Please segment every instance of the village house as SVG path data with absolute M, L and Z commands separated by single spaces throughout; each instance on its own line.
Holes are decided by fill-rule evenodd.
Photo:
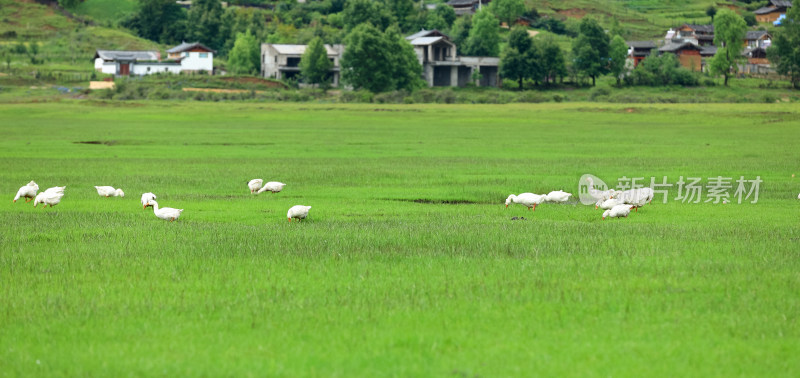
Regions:
M 676 39 L 666 43 L 665 45 L 659 48 L 659 54 L 670 53 L 676 55 L 681 65 L 686 68 L 695 71 L 701 71 L 704 67 L 703 57 L 701 54 L 703 47 L 699 46 L 692 41 L 680 39 Z
M 194 73 L 202 72 L 213 73 L 213 56 L 215 51 L 198 42 L 190 43 L 182 42 L 181 44 L 168 50 L 168 59 L 179 61 L 181 64 L 181 72 Z
M 306 50 L 307 45 L 285 44 L 273 44 L 261 43 L 261 73 L 263 77 L 280 80 L 298 78 L 300 74 L 300 62 Z M 324 45 L 329 59 L 333 64 L 329 76 L 332 87 L 338 86 L 340 81 L 340 62 L 344 49 L 344 45 Z
M 761 47 L 766 48 L 771 45 L 771 35 L 767 31 L 759 30 L 757 31 L 747 31 L 744 41 L 744 47 L 749 48 L 754 48 Z
M 458 56 L 456 46 L 449 37 L 437 30 L 422 30 L 418 33 L 405 37 L 413 46 L 418 59 L 423 68 L 423 79 L 431 86 L 457 86 L 462 87 L 474 82 L 475 86 L 489 86 L 496 87 L 500 85 L 499 70 L 499 57 Z
M 451 0 L 447 2 L 447 5 L 450 5 L 458 16 L 467 15 L 472 15 L 479 9 L 483 6 L 485 6 L 492 0 Z
M 213 73 L 213 57 L 214 51 L 199 43 L 184 43 L 166 51 L 169 55 L 167 60 L 161 60 L 161 54 L 157 51 L 129 51 L 107 50 L 97 50 L 94 59 L 95 70 L 103 73 L 124 76 L 132 75 L 139 76 L 160 73 L 170 73 L 174 74 L 187 73 L 198 73 L 202 72 Z
M 704 46 L 713 44 L 714 36 L 714 25 L 703 25 L 685 24 L 675 30 L 675 36 L 670 38 L 681 38 L 681 39 L 694 41 L 696 45 Z
M 770 4 L 764 7 L 758 9 L 753 12 L 755 15 L 757 22 L 770 23 L 774 22 L 785 16 L 788 8 L 792 6 L 792 2 L 785 0 L 770 0 Z
M 632 60 L 634 68 L 643 60 L 651 54 L 652 50 L 656 49 L 657 47 L 655 43 L 651 41 L 628 41 L 625 43 L 629 46 L 628 55 L 628 59 Z

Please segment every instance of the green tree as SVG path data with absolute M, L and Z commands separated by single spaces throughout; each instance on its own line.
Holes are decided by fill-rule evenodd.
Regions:
M 611 41 L 609 49 L 609 56 L 610 60 L 609 65 L 609 71 L 617 79 L 617 85 L 620 85 L 621 75 L 625 69 L 625 65 L 628 53 L 628 47 L 622 36 L 616 35 Z
M 421 68 L 411 45 L 395 31 L 391 30 L 387 33 L 383 33 L 369 23 L 356 26 L 345 38 L 346 48 L 341 61 L 343 81 L 351 85 L 356 89 L 366 89 L 376 93 L 398 89 L 412 89 L 419 84 Z
M 747 27 L 743 18 L 731 10 L 723 9 L 718 13 L 714 26 L 714 42 L 718 49 L 715 55 L 710 61 L 709 67 L 712 74 L 720 74 L 724 76 L 724 84 L 728 86 L 728 80 L 732 72 L 738 72 L 737 62 L 742 59 L 741 53 L 743 48 L 743 40 L 746 34 Z
M 216 50 L 222 49 L 226 40 L 229 36 L 229 22 L 223 21 L 224 13 L 219 0 L 193 0 L 192 6 L 188 13 L 187 32 L 187 38 L 201 42 Z
M 69 9 L 74 7 L 80 4 L 82 0 L 58 0 L 58 3 L 61 7 Z
M 788 9 L 786 17 L 781 23 L 781 27 L 775 31 L 775 35 L 772 44 L 767 50 L 768 57 L 778 73 L 789 76 L 793 87 L 800 90 L 800 47 L 800 11 L 800 6 L 796 5 Z
M 233 72 L 237 74 L 257 74 L 260 69 L 260 54 L 258 41 L 248 29 L 245 33 L 238 33 L 234 45 L 229 54 L 228 59 L 228 68 Z
M 413 47 L 404 37 L 399 28 L 395 25 L 388 28 L 385 34 L 386 39 L 390 49 L 393 71 L 394 85 L 395 89 L 402 89 L 411 90 L 419 88 L 425 85 L 422 75 L 422 68 Z
M 141 0 L 140 5 L 137 12 L 127 20 L 123 21 L 123 25 L 135 31 L 138 36 L 151 40 L 167 44 L 179 43 L 185 36 L 186 19 L 187 17 L 186 12 L 172 0 Z
M 451 28 L 457 17 L 455 11 L 451 6 L 444 4 L 439 4 L 435 9 L 433 13 L 440 17 L 444 20 L 447 26 L 447 29 Z
M 490 3 L 489 9 L 499 20 L 506 23 L 510 28 L 514 23 L 525 11 L 525 5 L 523 0 L 495 0 Z
M 710 17 L 711 18 L 711 22 L 714 23 L 714 19 L 716 14 L 717 14 L 717 10 L 713 5 L 709 5 L 707 9 L 706 10 L 706 15 Z
M 427 15 L 425 26 L 426 29 L 431 30 L 435 29 L 438 30 L 446 30 L 448 27 L 447 23 L 441 16 L 434 12 L 428 12 Z
M 310 41 L 301 59 L 300 65 L 302 77 L 305 83 L 321 85 L 326 85 L 329 78 L 330 71 L 334 65 L 327 56 L 327 51 L 322 39 L 319 36 Z
M 471 55 L 484 56 L 498 56 L 500 39 L 499 30 L 499 22 L 489 10 L 485 9 L 474 14 L 472 21 L 473 25 L 469 33 L 469 37 L 467 41 L 468 48 Z
M 539 45 L 540 45 L 541 57 L 540 61 L 543 79 L 544 83 L 548 83 L 552 80 L 554 83 L 557 78 L 562 78 L 567 75 L 566 61 L 562 50 L 558 44 L 552 36 L 539 37 L 540 40 Z
M 576 70 L 592 78 L 592 86 L 596 85 L 596 77 L 607 73 L 609 66 L 609 38 L 601 26 L 592 18 L 586 17 L 581 20 L 579 27 L 579 36 L 573 43 L 573 52 L 574 60 L 573 64 Z
M 385 0 L 389 8 L 393 14 L 402 29 L 407 29 L 409 25 L 409 22 L 414 10 L 414 4 L 412 0 Z
M 456 46 L 461 55 L 472 55 L 468 45 L 468 41 L 471 29 L 472 29 L 472 19 L 469 17 L 459 17 L 453 24 L 451 32 L 452 41 Z
M 509 34 L 508 43 L 501 56 L 500 72 L 502 76 L 517 81 L 520 91 L 523 87 L 523 80 L 526 79 L 540 80 L 543 76 L 539 64 L 540 59 L 537 53 L 537 48 L 524 27 L 517 26 L 513 28 Z
M 386 29 L 394 20 L 390 11 L 383 3 L 371 0 L 347 0 L 346 5 L 343 11 L 343 20 L 345 28 L 348 31 L 362 24 L 369 23 L 382 31 Z

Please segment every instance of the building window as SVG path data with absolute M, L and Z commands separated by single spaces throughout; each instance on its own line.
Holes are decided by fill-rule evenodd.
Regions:
M 151 67 L 148 66 L 147 68 L 147 72 L 150 72 L 151 68 Z
M 202 58 L 208 58 L 208 53 L 199 53 L 199 57 Z

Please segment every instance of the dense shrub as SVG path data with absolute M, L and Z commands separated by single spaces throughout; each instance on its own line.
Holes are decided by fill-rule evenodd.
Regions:
M 625 77 L 625 83 L 629 85 L 650 86 L 672 85 L 693 86 L 698 84 L 698 75 L 681 66 L 676 57 L 672 54 L 665 54 L 660 56 L 651 56 L 642 61 L 629 75 Z

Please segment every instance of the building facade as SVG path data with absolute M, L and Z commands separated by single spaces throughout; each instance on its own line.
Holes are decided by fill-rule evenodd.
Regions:
M 271 78 L 279 80 L 299 78 L 300 72 L 300 62 L 306 50 L 307 45 L 283 44 L 273 44 L 261 43 L 261 73 L 264 78 Z M 331 86 L 338 86 L 340 82 L 340 62 L 344 49 L 344 45 L 325 45 L 327 55 L 333 64 L 329 74 Z

